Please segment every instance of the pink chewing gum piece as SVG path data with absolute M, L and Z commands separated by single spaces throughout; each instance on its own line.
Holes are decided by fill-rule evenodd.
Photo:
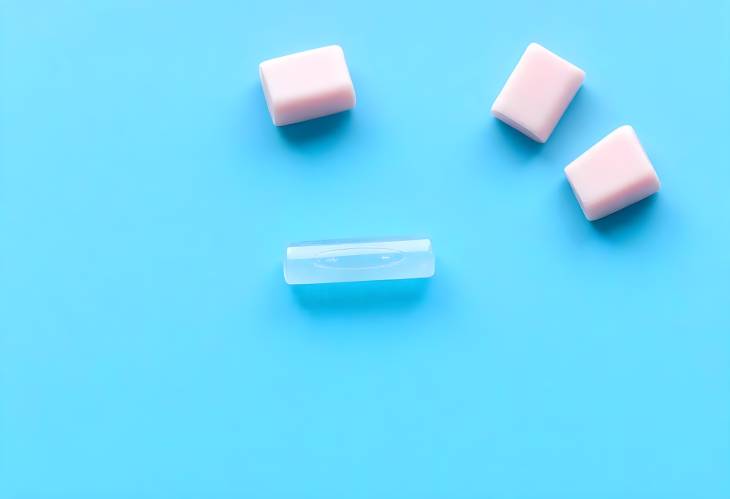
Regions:
M 258 68 L 268 108 L 274 124 L 278 126 L 291 124 L 340 112 L 353 108 L 355 104 L 355 93 L 342 48 L 337 45 L 333 45 L 263 61 Z
M 494 116 L 534 140 L 541 143 L 546 142 L 586 77 L 584 71 L 536 43 L 530 43 L 493 104 L 491 111 Z
M 613 131 L 585 152 L 565 168 L 565 173 L 570 184 L 587 219 L 593 221 L 611 214 L 645 198 L 658 191 L 660 187 L 660 181 L 633 128 L 627 125 Z

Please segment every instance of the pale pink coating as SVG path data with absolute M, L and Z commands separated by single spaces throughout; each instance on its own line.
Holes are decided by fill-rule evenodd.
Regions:
M 336 45 L 331 45 L 268 60 L 260 63 L 259 72 L 266 101 L 274 124 L 278 126 L 290 124 L 333 114 L 353 108 L 355 104 L 355 94 L 354 89 L 342 48 Z
M 660 187 L 660 181 L 632 126 L 625 125 L 613 131 L 585 152 L 565 168 L 565 174 L 587 219 L 592 221 L 604 217 L 643 199 L 658 191 Z
M 584 81 L 585 72 L 579 68 L 536 43 L 530 43 L 493 104 L 491 111 L 494 116 L 536 141 L 543 143 L 547 141 L 561 117 Z

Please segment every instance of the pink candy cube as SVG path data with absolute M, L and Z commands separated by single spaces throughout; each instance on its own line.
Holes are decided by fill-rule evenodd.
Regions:
M 542 143 L 546 142 L 583 82 L 585 75 L 584 71 L 541 46 L 532 42 L 527 48 L 492 106 L 492 115 L 534 140 Z
M 355 104 L 355 93 L 342 48 L 336 45 L 332 45 L 272 59 L 262 62 L 259 67 L 261 80 L 267 104 L 274 124 L 278 126 L 285 125 L 333 114 L 353 108 Z
M 643 199 L 658 191 L 660 187 L 659 179 L 634 130 L 631 126 L 626 125 L 616 129 L 585 152 L 565 168 L 565 173 L 570 184 L 587 219 L 592 221 L 606 216 Z

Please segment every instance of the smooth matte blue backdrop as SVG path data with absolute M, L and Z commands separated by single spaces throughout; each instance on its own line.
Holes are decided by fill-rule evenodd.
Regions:
M 727 499 L 730 495 L 730 61 L 730 8 L 728 2 L 490 2 L 296 1 L 0 1 L 0 499 L 207 498 L 296 499 Z M 284 284 L 280 264 L 285 243 L 313 238 L 430 234 L 437 254 L 437 276 L 430 281 L 291 289 Z M 284 129 L 272 127 L 258 81 L 257 64 L 264 59 L 333 43 L 343 45 L 359 99 L 353 112 Z M 633 124 L 664 184 L 658 196 L 593 225 L 584 219 L 562 173 L 565 164 L 621 124 Z M 537 145 L 490 117 L 490 104 L 530 41 L 537 41 L 586 70 L 586 82 L 546 146 Z

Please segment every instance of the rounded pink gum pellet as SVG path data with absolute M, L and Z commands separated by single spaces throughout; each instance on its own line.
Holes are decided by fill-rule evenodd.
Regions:
M 262 62 L 259 67 L 260 78 L 268 107 L 273 123 L 278 126 L 291 124 L 348 110 L 355 106 L 355 93 L 342 48 L 336 45 L 332 45 L 272 59 Z
M 527 48 L 496 99 L 491 110 L 494 116 L 534 140 L 543 143 L 547 141 L 561 117 L 584 81 L 585 75 L 584 71 L 541 46 L 532 42 Z

